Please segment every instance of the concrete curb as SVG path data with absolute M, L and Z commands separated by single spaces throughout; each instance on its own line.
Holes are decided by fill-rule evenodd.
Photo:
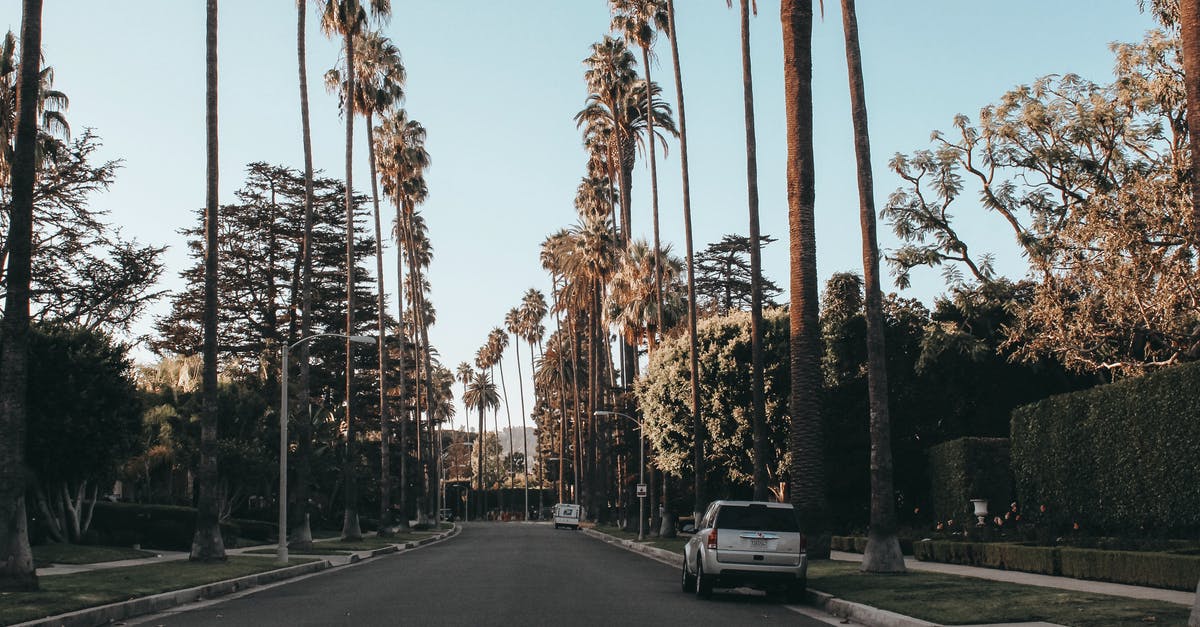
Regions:
M 854 621 L 870 627 L 937 627 L 936 623 L 929 622 L 873 607 L 840 599 L 826 593 L 810 589 L 807 593 L 806 604 L 821 610 L 833 616 Z M 581 530 L 589 536 L 636 553 L 640 553 L 657 561 L 676 567 L 681 567 L 683 557 L 676 553 L 632 541 L 618 538 L 587 528 Z
M 249 588 L 325 570 L 332 567 L 328 560 L 313 562 L 181 590 L 177 590 L 86 609 L 18 624 L 16 627 L 52 626 L 59 627 L 90 627 L 167 609 L 206 598 L 225 595 Z
M 408 550 L 455 536 L 462 530 L 457 523 L 452 529 L 420 540 L 352 553 L 346 563 L 336 564 L 328 559 L 268 571 L 235 579 L 217 582 L 186 589 L 166 592 L 154 595 L 76 611 L 17 624 L 12 627 L 92 627 L 143 615 L 161 612 L 177 606 L 201 600 L 235 593 L 259 586 L 341 567 L 375 557 Z

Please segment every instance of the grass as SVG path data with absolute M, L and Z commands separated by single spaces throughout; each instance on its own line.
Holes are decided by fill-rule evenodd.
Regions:
M 280 568 L 271 562 L 260 558 L 231 556 L 225 563 L 201 564 L 180 560 L 137 566 L 39 578 L 40 590 L 33 592 L 14 592 L 0 593 L 0 624 L 12 624 L 120 601 L 226 580 Z M 295 563 L 304 563 L 312 560 L 300 559 Z
M 35 564 L 39 568 L 54 564 L 85 564 L 151 557 L 155 556 L 156 552 L 123 547 L 96 546 L 54 543 L 32 547 Z
M 339 540 L 331 541 L 315 542 L 311 549 L 303 549 L 293 548 L 289 549 L 289 554 L 316 555 L 334 555 L 357 551 L 373 550 L 395 544 L 401 544 L 420 540 L 429 537 L 432 533 L 420 532 L 411 532 L 407 533 L 397 533 L 386 538 L 366 537 L 362 541 L 347 542 Z M 276 548 L 263 548 L 246 551 L 247 554 L 275 554 Z
M 687 537 L 679 536 L 679 537 L 667 539 L 663 538 L 653 538 L 649 537 L 641 542 L 646 545 L 683 555 L 683 548 L 687 541 Z M 618 527 L 612 526 L 603 525 L 594 527 L 596 531 L 625 540 L 637 541 L 637 533 L 622 530 Z
M 1045 621 L 1069 626 L 1090 627 L 1155 624 L 1160 625 L 1186 625 L 1190 608 L 1173 604 L 1031 586 L 934 573 L 917 572 L 895 575 L 873 575 L 862 573 L 856 563 L 829 561 L 812 561 L 809 570 L 809 586 L 837 597 L 933 622 L 952 625 L 957 624 Z
M 808 575 L 810 587 L 843 599 L 938 623 L 950 625 L 1043 621 L 1075 627 L 1102 627 L 1126 625 L 1187 625 L 1189 608 L 1174 604 L 1007 583 L 977 578 L 913 571 L 899 575 L 870 575 L 860 572 L 858 563 L 820 560 L 810 562 Z M 650 545 L 682 554 L 686 538 L 650 541 Z M 597 526 L 596 530 L 618 538 L 636 541 L 636 534 L 608 526 Z

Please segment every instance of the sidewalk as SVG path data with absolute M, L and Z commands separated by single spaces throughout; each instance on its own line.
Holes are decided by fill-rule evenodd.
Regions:
M 17 627 L 106 624 L 137 616 L 159 612 L 190 602 L 224 595 L 284 580 L 313 574 L 330 569 L 347 566 L 375 556 L 409 550 L 457 535 L 462 529 L 456 524 L 451 530 L 440 530 L 425 538 L 394 543 L 377 549 L 346 552 L 341 555 L 318 555 L 316 560 L 303 564 L 286 566 L 237 579 L 214 582 L 200 586 L 94 607 L 20 623 Z M 91 572 L 188 559 L 188 552 L 159 551 L 155 557 L 77 565 L 61 565 L 37 569 L 38 576 L 56 576 L 74 573 Z M 270 560 L 276 559 L 273 554 L 255 554 L 248 551 L 275 548 L 275 543 L 226 550 L 226 555 L 242 555 Z M 337 541 L 337 536 L 313 541 L 319 543 Z M 303 551 L 291 550 L 291 556 L 305 557 Z

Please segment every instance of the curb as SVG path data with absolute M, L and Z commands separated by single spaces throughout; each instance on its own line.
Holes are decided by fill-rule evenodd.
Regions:
M 254 587 L 334 569 L 375 557 L 407 550 L 455 536 L 462 530 L 457 523 L 452 529 L 423 539 L 350 554 L 348 562 L 337 565 L 326 559 L 264 572 L 235 579 L 216 582 L 182 590 L 176 590 L 85 609 L 17 624 L 12 627 L 89 627 L 106 624 L 138 616 L 161 612 L 177 606 L 201 600 L 240 592 Z
M 833 616 L 854 621 L 870 627 L 938 627 L 938 623 L 933 623 L 893 612 L 844 600 L 823 592 L 809 589 L 806 596 L 806 604 L 821 610 Z M 672 566 L 681 567 L 683 557 L 676 553 L 628 540 L 618 538 L 587 528 L 581 529 L 586 535 L 646 556 Z
M 313 573 L 332 568 L 328 560 L 313 562 L 181 590 L 172 591 L 126 601 L 79 610 L 65 614 L 37 619 L 19 624 L 14 627 L 31 627 L 56 626 L 69 627 L 98 625 L 165 610 L 185 603 L 228 594 L 269 583 Z

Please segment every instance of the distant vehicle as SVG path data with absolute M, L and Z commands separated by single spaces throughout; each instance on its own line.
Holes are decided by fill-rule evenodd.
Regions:
M 559 503 L 553 507 L 553 517 L 554 525 L 556 529 L 563 527 L 578 529 L 580 527 L 581 513 L 581 507 L 576 504 L 569 504 Z
M 709 506 L 698 524 L 695 534 L 685 545 L 681 587 L 684 592 L 693 592 L 700 598 L 710 598 L 714 588 L 750 587 L 773 593 L 782 593 L 788 602 L 799 602 L 805 594 L 807 580 L 806 538 L 801 532 L 792 504 L 749 501 L 716 501 Z
M 442 508 L 439 513 L 441 520 L 448 522 L 455 522 L 456 517 L 452 510 L 447 508 Z

